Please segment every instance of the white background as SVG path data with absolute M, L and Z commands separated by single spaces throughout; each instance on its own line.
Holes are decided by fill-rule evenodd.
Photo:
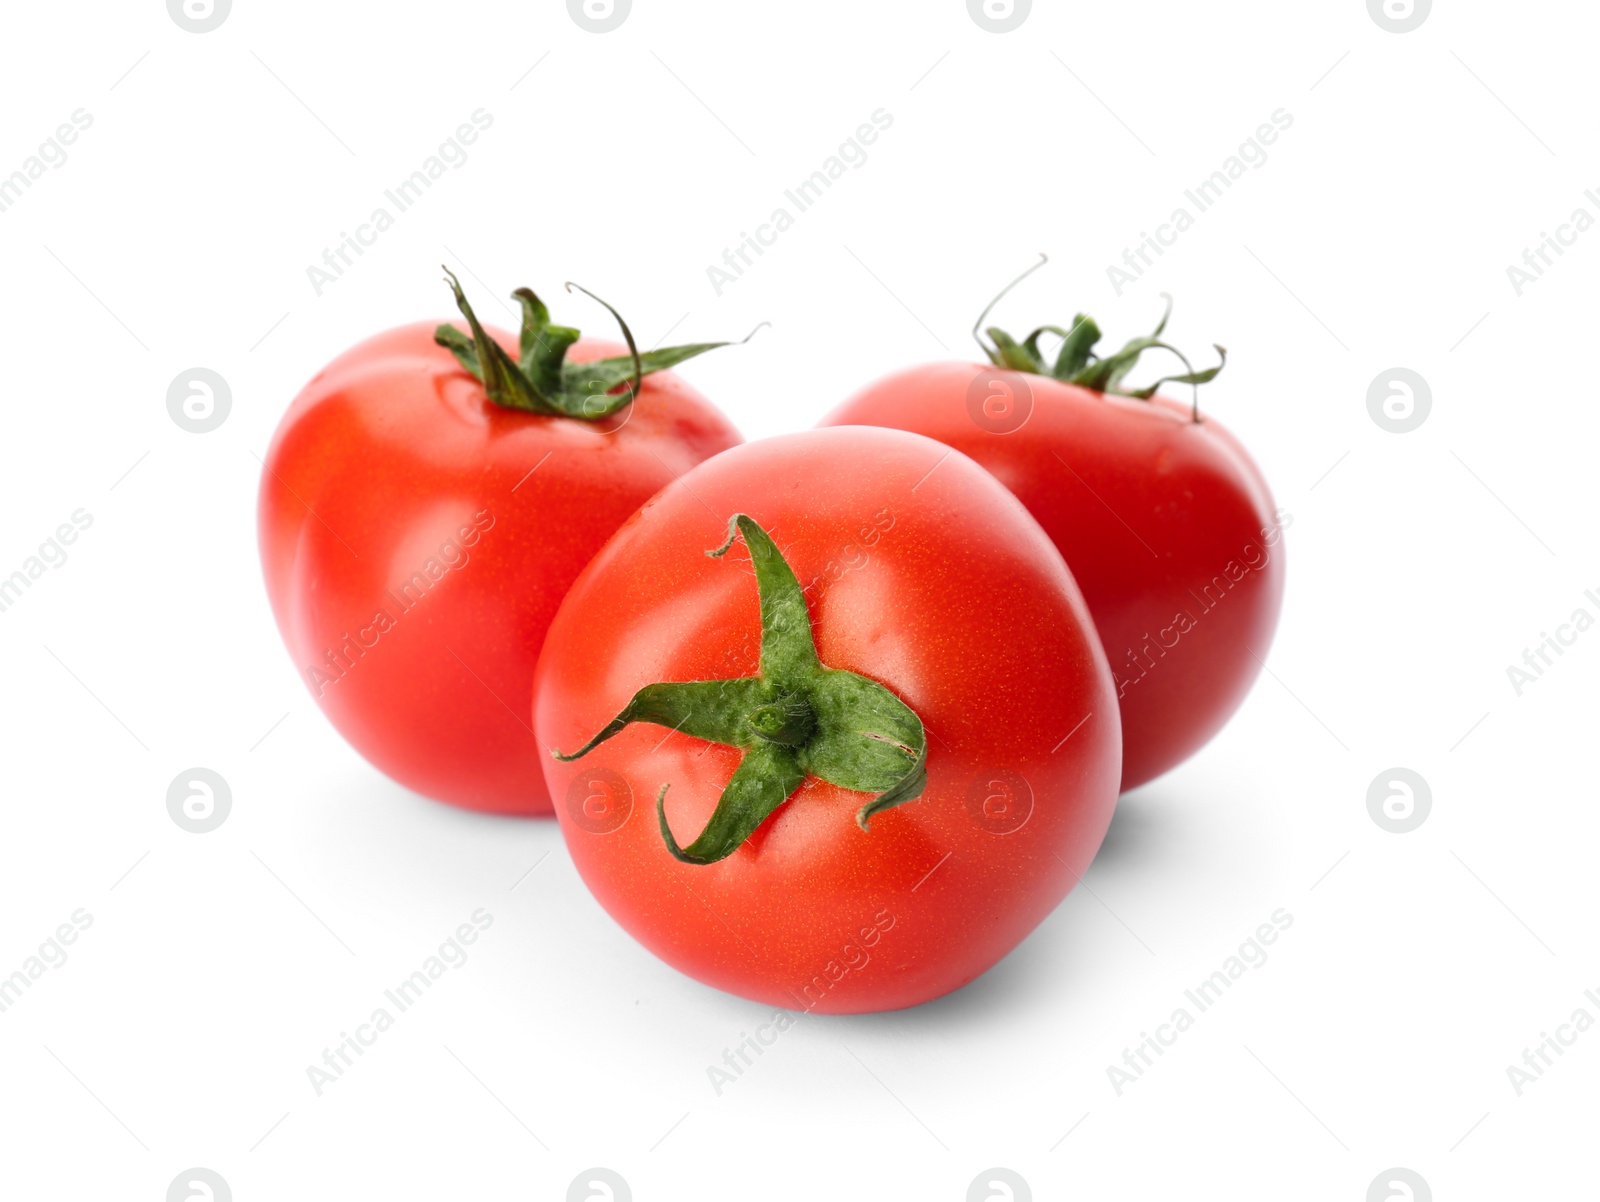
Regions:
M 1588 633 L 1519 697 L 1505 670 L 1600 587 L 1593 545 L 1594 301 L 1600 232 L 1590 231 L 1519 297 L 1505 270 L 1600 187 L 1590 5 L 1442 0 L 1415 33 L 1382 30 L 1361 1 L 1037 5 L 1014 33 L 983 31 L 958 0 L 637 3 L 616 32 L 585 32 L 555 0 L 441 5 L 240 0 L 214 33 L 186 33 L 156 1 L 11 5 L 0 63 L 0 174 L 9 174 L 80 107 L 94 124 L 0 219 L 7 371 L 0 459 L 0 576 L 12 572 L 79 507 L 94 524 L 0 620 L 6 772 L 0 858 L 0 975 L 11 973 L 79 907 L 94 924 L 0 1020 L 0 1197 L 161 1200 L 180 1169 L 210 1167 L 240 1199 L 563 1198 L 580 1169 L 609 1166 L 648 1199 L 965 1198 L 980 1169 L 1011 1168 L 1039 1199 L 1195 1196 L 1362 1200 L 1383 1169 L 1410 1167 L 1439 1199 L 1580 1196 L 1594 1189 L 1600 1033 L 1587 1033 L 1519 1097 L 1505 1072 L 1598 988 L 1593 732 L 1600 633 Z M 1171 290 L 1179 345 L 1227 344 L 1233 360 L 1203 402 L 1250 445 L 1290 514 L 1288 603 L 1268 668 L 1232 725 L 1181 769 L 1125 798 L 1086 882 L 1004 963 L 960 993 L 906 1013 L 803 1020 L 718 1097 L 706 1070 L 771 1012 L 681 977 L 632 942 L 588 897 L 552 823 L 477 817 L 412 796 L 359 760 L 321 716 L 280 645 L 261 586 L 253 524 L 259 457 L 300 384 L 344 347 L 391 324 L 450 315 L 438 263 L 454 265 L 488 319 L 510 322 L 489 297 L 575 278 L 619 306 L 646 343 L 763 334 L 681 369 L 752 438 L 803 428 L 876 374 L 974 351 L 965 332 L 983 302 L 1043 249 L 1053 258 L 996 316 L 1013 330 L 1092 311 L 1113 342 L 1148 328 Z M 495 919 L 470 956 L 319 1098 L 305 1071 L 479 906 Z M 1280 906 L 1295 920 L 1269 956 L 1119 1097 L 1107 1070 Z M 717 296 L 705 270 L 880 107 L 894 126 L 743 278 Z M 494 126 L 343 278 L 316 295 L 305 271 L 479 107 Z M 1105 271 L 1280 107 L 1293 127 L 1143 278 L 1117 296 Z M 234 793 L 227 823 L 198 837 L 168 819 L 167 784 L 196 764 L 221 772 Z M 1386 833 L 1367 815 L 1367 786 L 1394 765 L 1423 774 L 1434 808 L 1414 833 Z M 168 383 L 198 365 L 229 381 L 233 411 L 217 431 L 192 435 L 167 416 Z M 1434 407 L 1414 433 L 1387 433 L 1367 413 L 1368 384 L 1397 364 L 1428 380 Z M 561 293 L 556 317 L 609 336 L 599 308 Z

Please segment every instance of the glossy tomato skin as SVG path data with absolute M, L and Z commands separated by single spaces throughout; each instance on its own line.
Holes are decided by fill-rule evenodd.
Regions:
M 381 333 L 337 357 L 303 389 L 282 421 L 266 458 L 259 498 L 259 537 L 268 597 L 296 668 L 333 724 L 362 755 L 392 778 L 426 796 L 477 810 L 513 814 L 551 813 L 529 718 L 534 665 L 551 617 L 584 564 L 644 500 L 694 464 L 740 441 L 738 433 L 716 409 L 669 371 L 648 376 L 635 403 L 600 424 L 501 409 L 433 338 L 433 323 L 417 323 Z M 568 351 L 574 363 L 625 353 L 620 345 L 586 338 Z M 516 339 L 491 331 L 515 357 Z
M 1069 891 L 1101 843 L 1115 803 L 1120 765 L 1119 728 L 1109 672 L 1072 577 L 1043 532 L 1013 497 L 968 458 L 915 435 L 889 430 L 812 430 L 741 446 L 706 462 L 652 500 L 616 534 L 575 583 L 551 628 L 535 682 L 535 724 L 543 747 L 571 750 L 604 725 L 643 684 L 755 675 L 761 632 L 756 583 L 742 543 L 718 560 L 704 554 L 724 541 L 729 515 L 745 511 L 770 533 L 806 591 L 820 662 L 880 681 L 918 713 L 928 732 L 928 786 L 922 796 L 876 815 L 865 832 L 854 821 L 867 796 L 810 779 L 728 858 L 710 865 L 681 864 L 664 847 L 653 806 L 662 783 L 670 783 L 665 812 L 680 843 L 699 832 L 740 759 L 739 751 L 638 723 L 575 762 L 543 761 L 572 858 L 597 899 L 633 936 L 672 966 L 709 985 L 777 1006 L 832 1014 L 884 1010 L 915 1005 L 965 985 L 1008 953 Z
M 1159 396 L 1150 402 L 1105 395 L 1041 376 L 960 363 L 940 363 L 892 375 L 862 390 L 827 416 L 821 424 L 886 426 L 919 432 L 962 451 L 990 470 L 1023 502 L 1061 551 L 1084 594 L 1115 676 L 1122 720 L 1125 790 L 1150 781 L 1189 757 L 1217 733 L 1242 702 L 1260 671 L 1276 628 L 1285 581 L 1282 526 L 1263 475 L 1236 439 L 1210 416 L 1193 423 L 1190 407 Z M 985 395 L 1016 398 L 1005 410 L 984 412 Z

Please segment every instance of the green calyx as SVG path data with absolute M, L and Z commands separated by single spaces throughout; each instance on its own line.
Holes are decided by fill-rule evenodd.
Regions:
M 721 558 L 742 535 L 755 568 L 762 630 L 759 675 L 722 680 L 655 683 L 642 688 L 610 723 L 574 753 L 552 752 L 561 761 L 577 759 L 633 722 L 645 722 L 742 750 L 742 758 L 704 830 L 686 847 L 679 846 L 664 815 L 665 784 L 657 797 L 657 817 L 667 850 L 681 862 L 705 866 L 730 856 L 809 776 L 874 797 L 857 810 L 857 824 L 866 831 L 872 815 L 918 797 L 926 786 L 926 734 L 920 718 L 884 686 L 856 673 L 824 666 L 818 659 L 805 598 L 793 571 L 767 533 L 752 518 L 740 513 L 731 518 L 727 542 L 706 554 Z
M 505 408 L 536 414 L 596 421 L 609 417 L 635 399 L 643 376 L 669 368 L 708 351 L 736 343 L 724 342 L 687 345 L 640 352 L 629 327 L 613 307 L 584 288 L 569 282 L 566 289 L 582 291 L 607 309 L 619 324 L 630 354 L 575 365 L 565 362 L 566 351 L 581 337 L 578 329 L 552 324 L 546 306 L 532 290 L 521 287 L 511 294 L 521 306 L 520 359 L 514 359 L 483 329 L 454 274 L 444 267 L 446 279 L 471 330 L 470 337 L 449 323 L 437 326 L 434 341 L 452 352 L 462 367 L 481 382 L 491 401 Z
M 1222 361 L 1213 367 L 1195 371 L 1187 356 L 1161 338 L 1172 310 L 1172 297 L 1162 292 L 1166 310 L 1151 335 L 1132 338 L 1120 350 L 1103 357 L 1093 351 L 1102 336 L 1098 325 L 1086 314 L 1078 314 L 1069 330 L 1056 326 L 1039 326 L 1019 343 L 1000 327 L 987 327 L 988 344 L 979 335 L 979 329 L 991 310 L 1019 282 L 1048 261 L 1042 253 L 1040 260 L 1005 288 L 985 309 L 974 324 L 973 335 L 991 362 L 998 367 L 1042 375 L 1100 392 L 1149 400 L 1164 383 L 1192 384 L 1195 388 L 1193 420 L 1199 422 L 1198 386 L 1214 379 L 1226 363 L 1226 349 L 1213 344 Z M 1164 350 L 1176 356 L 1185 366 L 1186 372 L 1163 377 L 1146 387 L 1131 390 L 1122 383 L 1146 350 Z M 1046 333 L 1061 339 L 1053 364 L 1046 361 L 1039 342 Z

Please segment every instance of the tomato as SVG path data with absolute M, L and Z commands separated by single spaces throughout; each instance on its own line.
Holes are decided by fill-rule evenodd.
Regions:
M 1039 526 L 1001 485 L 966 457 L 912 433 L 833 428 L 740 445 L 700 465 L 642 507 L 578 577 L 552 624 L 535 680 L 535 718 L 548 784 L 574 863 L 598 900 L 634 937 L 674 967 L 706 984 L 781 1007 L 839 1013 L 905 1008 L 959 988 L 996 963 L 1058 904 L 1089 864 L 1112 816 L 1120 768 L 1119 727 L 1109 671 L 1073 578 Z
M 473 809 L 518 814 L 551 813 L 530 723 L 533 670 L 551 618 L 580 569 L 641 502 L 696 463 L 741 441 L 731 423 L 681 379 L 657 371 L 709 347 L 674 348 L 636 357 L 625 324 L 626 348 L 552 324 L 532 292 L 517 293 L 525 314 L 519 362 L 515 338 L 482 330 L 457 287 L 457 299 L 473 333 L 419 322 L 381 333 L 338 356 L 305 387 L 282 420 L 266 458 L 258 500 L 260 549 L 271 604 L 294 664 L 334 727 L 377 768 L 420 794 Z M 497 348 L 480 362 L 478 348 Z
M 899 372 L 865 388 L 830 413 L 821 424 L 887 426 L 924 434 L 961 451 L 988 469 L 1020 499 L 1058 547 L 1080 586 L 1114 673 L 1122 721 L 1124 790 L 1149 781 L 1182 762 L 1214 736 L 1243 701 L 1264 662 L 1281 608 L 1285 569 L 1280 530 L 1292 520 L 1276 511 L 1265 478 L 1240 443 L 1213 418 L 1145 389 L 1118 394 L 1122 377 L 1145 349 L 1170 349 L 1157 332 L 1101 359 L 1091 353 L 1099 330 L 1082 315 L 1070 330 L 1055 330 L 1065 341 L 1055 368 L 1045 364 L 1037 331 L 1021 344 L 991 328 L 993 366 L 942 362 Z M 1215 376 L 1215 368 L 1168 378 L 1197 385 Z

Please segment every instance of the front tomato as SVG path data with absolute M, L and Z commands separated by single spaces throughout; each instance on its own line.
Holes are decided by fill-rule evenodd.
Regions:
M 699 461 L 740 441 L 720 413 L 677 377 L 648 374 L 708 347 L 674 348 L 639 356 L 616 344 L 578 339 L 578 331 L 551 325 L 542 303 L 525 289 L 521 362 L 511 355 L 518 341 L 496 331 L 493 354 L 478 355 L 491 341 L 456 288 L 456 296 L 474 334 L 420 323 L 378 334 L 332 361 L 298 396 L 276 432 L 261 475 L 259 541 L 270 601 L 294 664 L 328 718 L 364 757 L 400 783 L 433 798 L 484 811 L 537 815 L 551 811 L 527 714 L 534 667 L 548 625 L 570 583 L 602 543 L 646 498 Z
M 1120 726 L 1108 668 L 1078 590 L 1057 551 L 1020 503 L 970 459 L 923 437 L 887 429 L 817 430 L 738 447 L 700 465 L 650 502 L 614 536 L 574 584 L 552 624 L 535 680 L 535 723 L 551 793 L 575 864 L 601 904 L 635 937 L 674 967 L 710 985 L 781 1007 L 837 1013 L 904 1008 L 959 988 L 1000 960 L 1058 904 L 1089 864 L 1111 819 L 1120 771 Z

